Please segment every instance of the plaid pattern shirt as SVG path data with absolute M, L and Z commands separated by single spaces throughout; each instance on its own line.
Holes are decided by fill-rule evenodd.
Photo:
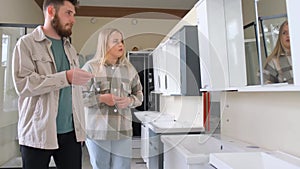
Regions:
M 141 105 L 143 100 L 142 86 L 137 72 L 135 68 L 130 64 L 128 60 L 124 60 L 123 63 L 119 63 L 115 65 L 103 64 L 105 65 L 100 65 L 98 61 L 92 60 L 88 62 L 83 66 L 84 70 L 91 72 L 95 75 L 94 79 L 90 81 L 86 87 L 86 94 L 84 94 L 85 111 L 86 119 L 86 128 L 88 137 L 93 139 L 100 140 L 117 140 L 127 138 L 132 136 L 132 119 L 131 108 L 133 108 Z M 125 97 L 132 97 L 133 103 L 129 108 L 119 109 L 115 106 L 109 106 L 104 103 L 99 103 L 98 99 L 100 94 L 104 94 L 109 93 Z
M 267 64 L 263 72 L 264 82 L 265 84 L 274 83 L 283 83 L 288 82 L 286 83 L 292 84 L 293 82 L 293 78 L 292 61 L 291 56 L 287 56 L 283 54 L 277 59 L 278 58 L 274 58 L 268 63 Z

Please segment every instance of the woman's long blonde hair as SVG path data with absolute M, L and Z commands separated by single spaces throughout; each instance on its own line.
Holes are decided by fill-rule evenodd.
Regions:
M 274 58 L 279 59 L 279 56 L 287 51 L 285 49 L 283 46 L 282 41 L 282 37 L 283 27 L 286 25 L 288 25 L 288 21 L 284 21 L 281 25 L 279 31 L 278 39 L 274 48 L 271 54 L 268 56 L 264 65 L 265 68 L 267 64 Z

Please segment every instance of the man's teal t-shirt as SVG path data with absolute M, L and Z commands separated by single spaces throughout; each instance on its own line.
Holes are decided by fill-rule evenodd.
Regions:
M 57 133 L 60 134 L 66 133 L 74 130 L 73 124 L 72 109 L 72 90 L 71 86 L 69 86 L 61 89 L 60 90 L 59 105 L 58 110 L 58 114 L 56 119 L 57 127 Z M 54 57 L 57 70 L 57 72 L 66 71 L 64 70 L 69 70 L 70 68 L 69 62 L 65 53 L 63 44 L 63 40 L 59 40 L 47 37 L 52 41 L 51 51 L 52 50 Z

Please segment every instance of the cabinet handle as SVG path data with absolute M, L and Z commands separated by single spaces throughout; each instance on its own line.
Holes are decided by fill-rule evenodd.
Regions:
M 165 89 L 169 88 L 166 86 L 168 86 L 167 83 L 167 75 L 165 75 Z
M 160 77 L 158 74 L 158 84 L 159 88 L 161 88 L 161 84 Z

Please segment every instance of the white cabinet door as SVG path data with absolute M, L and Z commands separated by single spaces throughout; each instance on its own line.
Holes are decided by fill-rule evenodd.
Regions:
M 167 94 L 174 95 L 180 95 L 181 93 L 181 88 L 180 69 L 180 43 L 178 39 L 169 39 L 166 44 L 166 52 L 165 50 L 166 55 L 166 59 L 168 63 L 167 65 L 166 63 L 166 71 L 167 79 L 166 77 Z
M 166 63 L 164 54 L 163 50 L 162 45 L 159 45 L 153 52 L 153 63 L 154 77 L 155 91 L 158 92 L 163 93 L 166 91 L 165 78 L 166 70 L 165 65 Z
M 224 88 L 228 86 L 228 79 L 227 56 L 225 27 L 224 8 L 223 0 L 213 0 L 215 1 L 207 0 L 203 0 L 198 3 L 196 7 L 197 9 L 198 28 L 199 44 L 199 48 L 201 64 L 201 68 L 202 88 L 211 89 Z
M 160 46 L 159 50 L 158 50 L 159 52 L 160 68 L 161 90 L 164 93 L 166 93 L 167 89 L 167 80 L 166 82 L 167 76 L 167 60 L 166 47 L 165 43 L 162 43 Z
M 201 0 L 195 5 L 197 13 L 200 58 L 201 64 L 201 68 L 202 88 L 214 90 L 219 89 L 223 90 L 230 87 L 238 87 L 245 86 L 246 82 L 246 70 L 243 30 L 241 6 L 241 0 Z

